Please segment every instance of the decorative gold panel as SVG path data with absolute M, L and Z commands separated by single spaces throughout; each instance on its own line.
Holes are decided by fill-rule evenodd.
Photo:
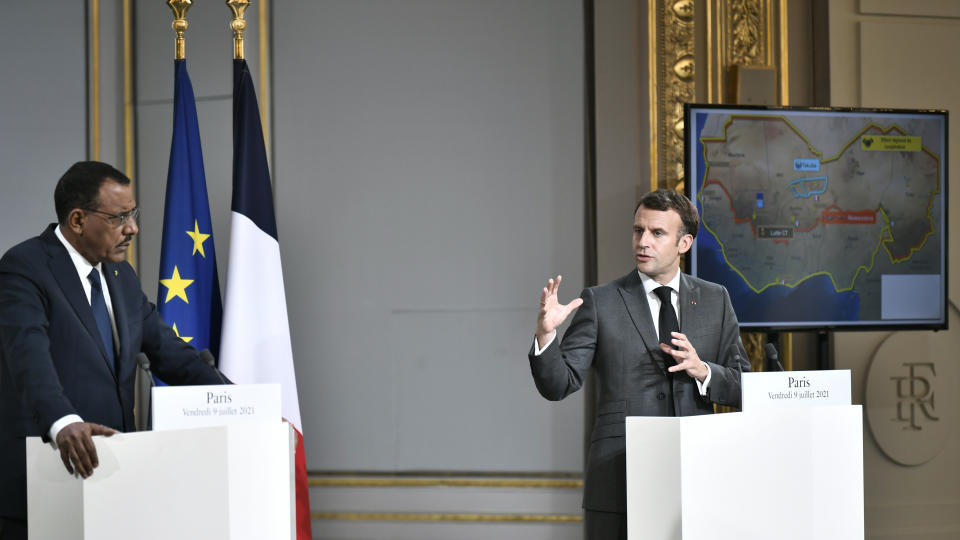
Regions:
M 706 98 L 708 103 L 730 103 L 728 79 L 733 66 L 765 66 L 777 69 L 779 74 L 777 93 L 779 104 L 788 104 L 787 66 L 786 0 L 708 0 L 706 10 L 707 27 L 705 31 L 707 44 L 706 59 L 707 81 Z
M 650 38 L 651 168 L 650 186 L 682 190 L 683 172 L 683 104 L 695 100 L 694 85 L 695 67 L 694 0 L 650 0 L 649 21 Z
M 762 2 L 758 0 L 732 0 L 729 4 L 730 30 L 728 34 L 730 43 L 728 64 L 753 65 L 765 63 L 761 61 L 761 53 L 768 53 L 769 49 L 761 38 L 765 33 L 761 27 L 764 21 L 764 16 L 768 10 L 765 10 Z

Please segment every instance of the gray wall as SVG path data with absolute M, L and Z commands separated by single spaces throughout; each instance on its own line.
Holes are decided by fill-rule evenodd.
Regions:
M 281 239 L 290 310 L 310 469 L 580 471 L 582 408 L 576 397 L 560 405 L 546 403 L 534 390 L 524 355 L 531 342 L 539 290 L 551 272 L 567 274 L 566 297 L 573 298 L 582 283 L 582 26 L 580 2 L 544 0 L 514 1 L 300 2 L 276 1 L 273 40 L 275 177 Z
M 67 0 L 46 3 L 41 10 L 34 3 L 17 2 L 5 3 L 3 9 L 5 21 L 4 46 L 0 48 L 0 66 L 4 74 L 0 83 L 0 161 L 3 165 L 0 204 L 0 251 L 41 232 L 46 224 L 56 221 L 53 200 L 54 184 L 71 163 L 85 158 L 87 141 L 86 120 L 86 48 L 83 3 Z

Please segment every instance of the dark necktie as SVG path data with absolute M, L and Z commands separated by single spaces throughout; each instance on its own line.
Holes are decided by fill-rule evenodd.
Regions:
M 671 332 L 679 332 L 679 326 L 676 314 L 672 304 L 672 289 L 666 286 L 662 286 L 652 291 L 657 295 L 660 300 L 659 322 L 658 326 L 659 330 L 659 342 L 672 346 L 673 348 Z
M 679 327 L 678 320 L 672 302 L 672 289 L 666 286 L 662 286 L 653 290 L 660 300 L 659 322 L 658 326 L 659 332 L 659 341 L 674 348 L 671 341 L 672 339 L 671 332 L 679 332 Z M 668 390 L 665 397 L 668 401 L 667 411 L 670 416 L 676 415 L 673 400 L 672 374 L 668 372 L 668 382 L 667 386 Z M 676 361 L 670 356 L 661 351 L 665 364 L 666 368 L 676 365 Z
M 112 327 L 102 291 L 99 272 L 94 267 L 88 275 L 88 278 L 91 284 L 91 306 L 97 325 L 101 340 L 107 353 L 107 357 L 111 366 L 115 368 L 115 359 Z

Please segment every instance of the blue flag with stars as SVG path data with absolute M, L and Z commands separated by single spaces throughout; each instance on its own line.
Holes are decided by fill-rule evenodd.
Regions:
M 222 305 L 196 109 L 193 89 L 187 72 L 185 60 L 175 60 L 175 78 L 173 131 L 166 192 L 160 265 L 160 284 L 157 301 L 158 310 L 163 319 L 181 338 L 199 350 L 209 349 L 216 359 L 219 353 L 222 311 Z

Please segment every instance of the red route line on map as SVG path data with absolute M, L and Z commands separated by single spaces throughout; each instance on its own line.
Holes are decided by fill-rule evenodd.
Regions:
M 819 225 L 864 224 L 876 224 L 876 214 L 880 209 L 870 210 L 844 211 L 833 205 L 825 209 L 810 227 L 804 228 L 795 227 L 794 232 L 802 233 L 811 231 Z M 822 152 L 817 152 L 803 134 L 785 118 L 777 116 L 732 115 L 725 124 L 723 137 L 715 138 L 703 138 L 702 141 L 717 142 L 726 141 L 726 131 L 735 120 L 758 121 L 778 121 L 783 123 L 807 143 L 813 153 L 822 156 Z M 894 124 L 885 129 L 878 125 L 871 122 L 845 145 L 841 149 L 836 156 L 826 159 L 821 159 L 821 163 L 827 163 L 839 159 L 853 143 L 867 133 L 875 130 L 884 135 L 897 130 L 901 135 L 908 136 L 902 128 Z M 739 224 L 745 221 L 750 223 L 752 236 L 757 239 L 755 227 L 751 218 L 737 218 L 732 206 L 732 198 L 723 184 L 715 179 L 709 179 L 704 182 L 704 187 L 711 184 L 717 184 L 724 192 L 730 202 L 730 209 L 734 216 L 734 223 Z M 844 213 L 851 215 L 863 215 L 868 212 L 873 215 L 873 221 L 852 221 L 847 218 L 839 221 L 831 219 Z M 926 240 L 933 232 L 931 228 L 918 244 L 910 247 L 908 254 L 902 257 L 894 257 L 890 253 L 893 263 L 908 259 L 913 251 L 922 247 Z M 939 158 L 927 148 L 921 145 L 921 151 L 929 156 L 939 164 Z M 773 239 L 773 243 L 789 244 L 789 239 Z M 891 236 L 882 239 L 884 244 L 893 241 Z M 831 216 L 830 223 L 822 219 L 823 215 Z M 927 206 L 928 215 L 931 209 L 933 196 Z M 836 212 L 826 213 L 830 208 L 837 208 Z M 709 173 L 709 160 L 705 172 Z M 939 176 L 936 194 L 939 193 Z
M 793 227 L 793 231 L 800 233 L 810 232 L 819 225 L 841 225 L 848 224 L 855 225 L 876 224 L 876 214 L 880 208 L 869 210 L 842 210 L 834 204 L 825 209 L 810 227 L 805 228 Z M 738 218 L 737 214 L 732 205 L 732 198 L 723 183 L 715 179 L 709 179 L 704 182 L 704 187 L 711 185 L 716 185 L 726 194 L 730 210 L 734 217 L 734 224 L 749 223 L 753 237 L 757 240 L 755 225 L 752 218 Z M 850 220 L 850 216 L 863 217 L 872 217 L 871 221 Z M 788 244 L 790 239 L 784 239 L 774 238 L 772 242 Z M 824 216 L 829 216 L 829 221 L 824 221 Z M 834 216 L 843 218 L 840 220 L 834 220 Z

